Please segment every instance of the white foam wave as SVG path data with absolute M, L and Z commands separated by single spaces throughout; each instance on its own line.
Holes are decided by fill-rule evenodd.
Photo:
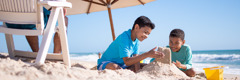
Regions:
M 79 56 L 72 54 L 71 55 L 71 59 L 85 61 L 92 61 L 97 62 L 98 57 L 99 58 L 97 54 L 91 54 L 87 55 Z
M 230 55 L 225 54 L 221 55 L 217 54 L 193 54 L 192 58 L 194 62 L 195 60 L 195 62 L 199 61 L 214 60 L 228 60 L 235 61 L 240 60 L 240 55 L 238 54 L 228 54 Z

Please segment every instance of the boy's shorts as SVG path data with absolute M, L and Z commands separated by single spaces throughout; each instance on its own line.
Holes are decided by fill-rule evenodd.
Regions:
M 103 61 L 103 62 L 97 65 L 97 69 L 100 70 L 104 70 L 105 69 L 107 64 L 110 63 L 118 64 L 116 63 L 109 61 Z M 122 66 L 121 67 L 118 63 L 119 66 L 124 69 L 125 69 L 129 66 L 127 66 L 125 64 Z
M 8 28 L 21 29 L 27 29 L 36 30 L 36 25 L 34 24 L 18 24 L 4 23 L 6 24 Z M 50 15 L 51 11 L 50 11 L 45 8 L 43 8 L 44 20 L 44 24 L 45 28 L 44 26 L 45 29 Z M 58 25 L 57 23 L 56 26 Z

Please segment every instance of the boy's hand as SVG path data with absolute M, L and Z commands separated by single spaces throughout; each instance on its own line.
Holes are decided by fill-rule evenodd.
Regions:
M 172 63 L 175 64 L 178 68 L 182 68 L 182 64 L 177 60 L 175 60 L 177 61 Z
M 157 51 L 154 50 L 158 48 L 156 47 L 154 48 L 148 52 L 149 57 L 154 58 L 163 58 L 165 56 L 164 53 Z

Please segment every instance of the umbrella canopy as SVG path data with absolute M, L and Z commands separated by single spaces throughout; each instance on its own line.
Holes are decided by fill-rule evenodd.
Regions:
M 67 1 L 72 3 L 72 8 L 67 9 L 67 15 L 72 15 L 85 13 L 89 14 L 88 13 L 101 11 L 108 10 L 110 22 L 112 32 L 113 40 L 115 40 L 115 36 L 113 24 L 111 12 L 111 9 L 123 8 L 126 7 L 140 5 L 140 4 L 144 5 L 146 3 L 151 2 L 156 0 L 67 0 Z

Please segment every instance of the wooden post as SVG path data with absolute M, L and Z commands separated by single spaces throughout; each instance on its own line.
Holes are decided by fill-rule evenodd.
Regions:
M 113 42 L 115 39 L 115 35 L 113 23 L 111 11 L 111 5 L 109 3 L 107 6 L 109 17 L 111 27 Z

